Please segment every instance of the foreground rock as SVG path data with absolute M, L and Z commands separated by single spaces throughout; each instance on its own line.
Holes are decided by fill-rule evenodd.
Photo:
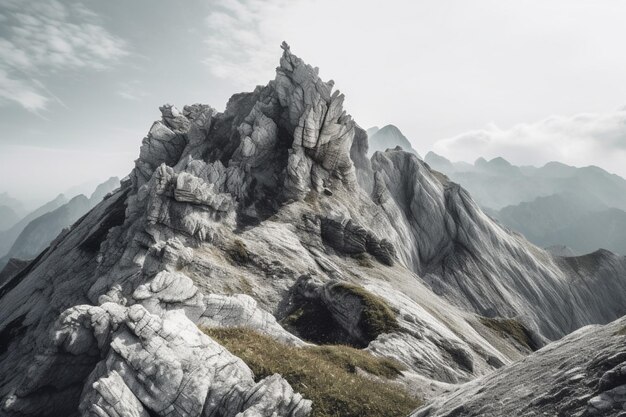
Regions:
M 415 412 L 411 417 L 460 416 L 534 416 L 538 415 L 565 416 L 626 416 L 626 319 L 621 319 L 608 325 L 585 327 L 514 364 L 464 385 L 454 392 L 438 398 L 429 405 Z

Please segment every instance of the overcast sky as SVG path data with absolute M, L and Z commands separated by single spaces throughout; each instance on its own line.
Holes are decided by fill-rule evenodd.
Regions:
M 74 185 L 128 174 L 151 122 L 159 117 L 158 106 L 167 102 L 178 106 L 201 101 L 222 110 L 229 96 L 273 79 L 280 54 L 280 41 L 287 40 L 293 52 L 320 69 L 323 79 L 335 79 L 336 87 L 346 94 L 346 108 L 362 127 L 392 123 L 399 127 L 423 156 L 430 149 L 456 160 L 502 156 L 518 164 L 542 164 L 552 159 L 575 165 L 597 165 L 626 177 L 626 55 L 623 44 L 626 34 L 626 2 L 615 0 L 457 0 L 408 1 L 274 0 L 194 0 L 182 2 L 149 0 L 68 1 L 0 0 L 0 189 L 22 199 L 48 199 Z

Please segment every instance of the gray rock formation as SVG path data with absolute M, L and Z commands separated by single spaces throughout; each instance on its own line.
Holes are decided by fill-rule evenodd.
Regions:
M 535 415 L 600 416 L 622 416 L 626 407 L 626 318 L 607 325 L 585 327 L 552 344 L 511 366 L 504 368 L 484 377 L 463 385 L 458 389 L 435 400 L 430 404 L 415 412 L 411 417 L 460 416 L 531 416 Z
M 256 330 L 295 347 L 319 342 L 295 323 L 298 309 L 324 318 L 318 324 L 351 344 L 375 355 L 393 358 L 406 368 L 396 384 L 414 394 L 427 399 L 523 358 L 531 347 L 489 324 L 481 315 L 506 317 L 533 340 L 533 347 L 590 322 L 609 322 L 625 312 L 624 259 L 605 251 L 590 258 L 557 258 L 496 224 L 478 208 L 465 191 L 406 151 L 390 150 L 367 160 L 367 136 L 343 110 L 343 96 L 284 45 L 276 78 L 266 86 L 231 97 L 223 114 L 206 105 L 161 106 L 161 119 L 153 124 L 143 142 L 133 170 L 123 184 L 62 233 L 35 259 L 0 283 L 0 335 L 0 408 L 6 416 L 99 415 L 170 416 L 306 416 L 315 407 L 278 374 L 257 381 L 248 366 L 198 329 L 233 327 Z
M 406 243 L 401 250 L 396 244 L 402 259 L 430 285 L 436 293 L 443 295 L 452 302 L 486 316 L 518 317 L 548 339 L 558 338 L 586 324 L 613 320 L 626 312 L 621 296 L 616 297 L 615 293 L 626 294 L 626 258 L 613 255 L 601 256 L 609 270 L 576 269 L 530 244 L 521 237 L 503 228 L 482 212 L 466 191 L 443 175 L 431 170 L 414 156 L 402 151 L 390 151 L 373 155 L 372 168 L 377 171 L 374 197 L 394 221 L 393 227 Z
M 4 284 L 4 282 L 8 280 L 15 275 L 25 268 L 31 261 L 26 260 L 22 260 L 14 258 L 10 258 L 4 267 L 0 272 L 0 285 Z

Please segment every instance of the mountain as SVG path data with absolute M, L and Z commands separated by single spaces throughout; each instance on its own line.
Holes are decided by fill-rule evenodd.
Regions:
M 559 228 L 552 233 L 548 242 L 564 242 L 579 253 L 588 253 L 599 248 L 603 248 L 621 254 L 626 254 L 626 212 L 622 210 L 612 208 L 599 212 L 590 212 L 585 214 L 574 222 L 565 225 Z
M 398 146 L 405 150 L 413 153 L 421 158 L 417 152 L 412 147 L 410 142 L 396 126 L 390 124 L 381 128 L 375 127 L 368 129 L 367 132 L 369 139 L 369 148 L 370 154 L 379 151 L 383 152 L 387 149 L 392 149 Z
M 608 207 L 596 201 L 586 199 L 582 196 L 575 194 L 565 193 L 544 197 L 540 197 L 530 202 L 526 202 L 513 206 L 508 206 L 493 214 L 502 224 L 523 234 L 528 240 L 542 247 L 565 245 L 580 254 L 592 252 L 599 248 L 607 249 L 617 253 L 626 254 L 626 212 L 622 210 Z
M 582 257 L 562 258 L 540 249 L 485 215 L 466 190 L 431 168 L 413 153 L 391 148 L 367 158 L 368 136 L 343 109 L 344 96 L 320 79 L 318 70 L 294 55 L 285 43 L 275 79 L 249 93 L 237 93 L 229 99 L 224 113 L 202 104 L 160 107 L 161 118 L 153 123 L 143 140 L 134 169 L 119 187 L 60 235 L 33 261 L 12 275 L 0 286 L 0 403 L 6 416 L 84 415 L 113 416 L 407 416 L 425 401 L 448 398 L 446 392 L 526 366 L 537 359 L 544 376 L 578 369 L 562 370 L 561 363 L 576 366 L 557 345 L 543 346 L 589 323 L 610 323 L 626 313 L 626 258 L 603 250 Z M 624 362 L 623 344 L 603 340 L 614 328 L 609 324 L 599 336 L 602 367 Z M 556 347 L 561 360 L 541 361 L 542 353 Z M 550 402 L 555 404 L 580 392 L 564 390 Z
M 527 166 L 516 166 L 501 158 L 496 158 L 490 161 L 480 158 L 473 164 L 454 163 L 430 151 L 424 159 L 432 168 L 445 174 L 452 180 L 459 183 L 468 190 L 482 207 L 499 210 L 504 207 L 535 200 L 536 198 L 565 193 L 576 194 L 589 201 L 595 201 L 606 206 L 626 210 L 626 180 L 620 177 L 593 166 L 578 168 L 555 162 L 551 162 L 539 168 Z
M 67 202 L 66 198 L 62 193 L 53 200 L 43 205 L 27 215 L 7 230 L 0 231 L 0 257 L 6 255 L 9 251 L 17 238 L 27 225 L 33 220 L 44 214 L 56 209 Z
M 3 284 L 22 270 L 31 262 L 27 261 L 13 258 L 8 260 L 5 266 L 0 271 L 0 286 Z
M 94 190 L 91 194 L 89 198 L 89 204 L 91 208 L 98 204 L 110 193 L 120 186 L 120 179 L 117 177 L 111 177 L 104 182 L 97 185 Z
M 5 205 L 0 205 L 0 232 L 8 229 L 14 225 L 19 221 L 19 217 L 17 213 L 10 207 Z
M 576 254 L 588 253 L 602 248 L 626 255 L 626 212 L 623 208 L 625 202 L 626 180 L 595 167 L 576 168 L 553 161 L 540 168 L 526 166 L 522 167 L 514 166 L 502 158 L 496 158 L 490 161 L 480 158 L 473 164 L 454 163 L 430 151 L 424 159 L 431 167 L 445 174 L 468 189 L 489 215 L 496 218 L 504 225 L 523 234 L 530 241 L 542 247 L 567 246 Z
M 25 209 L 23 203 L 16 199 L 10 196 L 8 193 L 4 192 L 5 193 L 0 193 L 0 206 L 4 206 L 10 208 L 18 216 L 25 215 Z
M 79 195 L 70 200 L 68 203 L 31 221 L 20 234 L 12 246 L 7 255 L 8 258 L 32 259 L 44 249 L 59 233 L 65 227 L 71 224 L 88 211 L 90 207 L 88 198 L 83 195 Z
M 367 133 L 368 138 L 370 138 L 381 129 L 377 126 L 372 126 L 374 127 L 368 128 L 366 131 L 366 135 Z
M 105 182 L 97 186 L 95 190 L 89 198 L 81 194 L 73 198 L 68 202 L 53 210 L 39 216 L 29 222 L 18 235 L 10 249 L 2 261 L 0 259 L 0 266 L 3 266 L 10 258 L 31 259 L 35 257 L 52 242 L 52 241 L 64 229 L 72 224 L 96 205 L 109 193 L 119 186 L 119 179 L 115 177 L 111 177 Z

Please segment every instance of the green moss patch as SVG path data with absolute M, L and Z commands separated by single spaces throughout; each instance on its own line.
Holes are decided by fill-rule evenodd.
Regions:
M 626 336 L 626 326 L 623 327 L 615 333 L 615 335 L 624 336 Z
M 374 340 L 379 334 L 390 333 L 401 330 L 394 312 L 384 299 L 373 294 L 362 287 L 350 284 L 342 283 L 334 285 L 333 290 L 346 292 L 353 296 L 359 298 L 363 306 L 363 309 L 360 320 L 359 325 L 368 341 Z
M 536 351 L 540 348 L 534 340 L 531 333 L 525 325 L 515 319 L 501 318 L 493 318 L 481 317 L 480 320 L 482 324 L 496 332 L 502 337 L 509 337 L 513 339 L 523 346 L 526 347 L 532 351 Z
M 207 334 L 245 362 L 253 371 L 257 380 L 276 373 L 280 374 L 290 383 L 294 390 L 301 393 L 304 397 L 313 401 L 313 417 L 365 417 L 372 416 L 404 417 L 420 405 L 419 400 L 411 396 L 399 385 L 390 381 L 402 373 L 404 367 L 392 359 L 376 357 L 365 351 L 339 345 L 295 347 L 281 343 L 269 337 L 248 329 L 240 328 L 221 328 L 219 329 L 203 329 Z

